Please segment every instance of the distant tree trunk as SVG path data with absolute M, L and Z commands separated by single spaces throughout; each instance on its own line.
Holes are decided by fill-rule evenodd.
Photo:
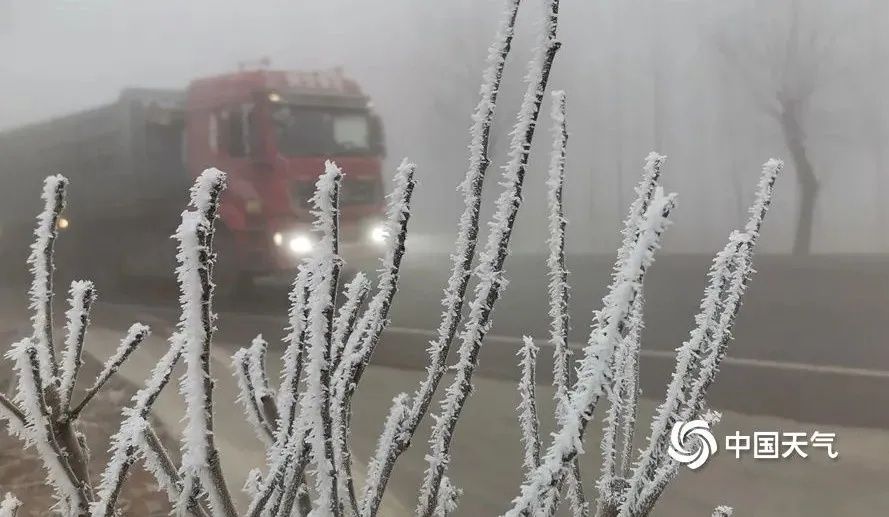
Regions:
M 799 188 L 800 201 L 796 228 L 792 251 L 794 255 L 806 255 L 811 252 L 812 238 L 817 197 L 820 187 L 811 162 L 806 151 L 805 136 L 799 121 L 799 103 L 794 101 L 783 102 L 780 122 L 796 175 Z

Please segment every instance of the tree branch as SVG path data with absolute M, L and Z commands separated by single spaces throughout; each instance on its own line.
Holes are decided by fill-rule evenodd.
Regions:
M 518 415 L 524 448 L 524 466 L 527 471 L 531 471 L 539 466 L 540 460 L 540 445 L 539 423 L 536 396 L 536 368 L 538 348 L 534 343 L 531 337 L 523 336 L 523 345 L 519 351 L 521 375 L 519 386 L 521 401 L 518 407 Z
M 66 346 L 62 362 L 60 394 L 60 408 L 63 415 L 69 412 L 71 398 L 76 382 L 79 369 L 82 364 L 82 352 L 86 330 L 89 324 L 89 315 L 92 304 L 95 302 L 96 296 L 94 285 L 88 281 L 75 281 L 71 283 L 69 304 L 70 308 L 66 313 L 68 321 L 66 329 Z
M 225 174 L 215 169 L 207 169 L 197 179 L 191 190 L 190 206 L 194 209 L 183 212 L 182 221 L 175 235 L 179 243 L 177 257 L 179 265 L 176 270 L 180 291 L 181 316 L 176 330 L 182 335 L 186 372 L 179 387 L 186 404 L 185 427 L 182 443 L 182 462 L 183 492 L 176 505 L 179 510 L 186 510 L 192 498 L 197 498 L 202 487 L 207 493 L 211 514 L 227 517 L 235 517 L 236 512 L 222 472 L 213 432 L 213 382 L 210 371 L 210 351 L 215 324 L 215 315 L 212 308 L 213 293 L 212 272 L 215 257 L 212 250 L 212 242 L 220 195 L 225 186 Z
M 32 282 L 29 291 L 30 304 L 34 343 L 39 356 L 42 382 L 51 385 L 53 380 L 58 374 L 58 364 L 56 360 L 53 339 L 52 316 L 53 284 L 53 265 L 54 243 L 58 233 L 58 220 L 65 205 L 65 197 L 68 180 L 59 174 L 45 178 L 41 198 L 44 202 L 44 208 L 37 218 L 37 225 L 34 232 L 35 239 L 31 246 L 28 262 L 32 276 Z M 54 386 L 49 389 L 55 390 Z
M 641 284 L 647 269 L 653 261 L 653 254 L 668 223 L 668 216 L 674 205 L 675 195 L 666 195 L 658 188 L 651 198 L 644 215 L 638 224 L 639 232 L 635 240 L 619 252 L 615 280 L 603 301 L 603 310 L 598 313 L 578 373 L 578 378 L 571 392 L 570 410 L 566 411 L 551 444 L 538 469 L 526 476 L 520 495 L 514 500 L 512 509 L 505 514 L 509 517 L 528 516 L 537 503 L 546 505 L 538 513 L 549 516 L 554 509 L 555 498 L 552 494 L 560 485 L 569 465 L 582 450 L 581 444 L 584 431 L 609 380 L 614 351 L 626 328 L 626 321 L 634 300 L 641 290 Z M 640 192 L 625 225 L 632 229 L 637 209 L 645 205 L 646 192 Z M 641 186 L 646 187 L 648 182 L 644 178 Z
M 330 356 L 336 293 L 341 259 L 338 255 L 338 203 L 342 172 L 336 165 L 328 160 L 324 172 L 317 182 L 315 195 L 312 199 L 315 218 L 314 229 L 320 233 L 321 237 L 313 269 L 308 308 L 307 334 L 309 346 L 306 367 L 306 390 L 301 397 L 300 406 L 308 421 L 312 460 L 316 470 L 316 487 L 319 509 L 336 517 L 342 516 L 342 511 L 337 479 L 337 463 L 332 442 L 333 428 L 331 413 L 331 385 Z
M 122 364 L 143 341 L 147 338 L 150 333 L 149 327 L 140 323 L 136 323 L 131 326 L 126 336 L 120 343 L 114 355 L 109 358 L 105 363 L 102 370 L 97 377 L 92 387 L 87 390 L 82 400 L 70 411 L 64 417 L 66 422 L 70 422 L 77 419 L 79 415 L 85 407 L 117 371 Z
M 527 88 L 513 130 L 508 163 L 504 169 L 503 178 L 504 189 L 499 197 L 488 240 L 477 270 L 479 281 L 461 339 L 455 379 L 448 389 L 442 403 L 442 410 L 433 427 L 428 464 L 417 511 L 418 515 L 430 517 L 436 506 L 438 491 L 448 463 L 451 438 L 471 389 L 471 379 L 478 362 L 478 356 L 490 323 L 493 309 L 504 285 L 503 268 L 515 219 L 521 204 L 524 176 L 542 100 L 553 61 L 560 44 L 557 40 L 558 0 L 548 0 L 544 27 L 539 46 L 529 66 L 526 78 Z
M 52 414 L 45 399 L 38 348 L 34 343 L 34 338 L 29 338 L 16 343 L 7 354 L 8 358 L 14 360 L 19 379 L 17 395 L 15 401 L 20 404 L 27 423 L 25 430 L 26 443 L 34 446 L 47 472 L 47 480 L 52 486 L 63 511 L 75 515 L 85 515 L 88 511 L 89 491 L 77 477 L 59 443 L 51 425 Z

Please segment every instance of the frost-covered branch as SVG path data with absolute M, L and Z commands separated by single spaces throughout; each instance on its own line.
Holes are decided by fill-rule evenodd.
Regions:
M 83 409 L 102 388 L 105 384 L 118 370 L 121 365 L 142 342 L 146 339 L 150 332 L 149 327 L 140 323 L 136 323 L 131 326 L 127 334 L 122 340 L 114 354 L 106 360 L 102 370 L 97 377 L 94 383 L 86 392 L 83 399 L 70 411 L 66 417 L 69 421 L 77 418 Z
M 140 445 L 144 439 L 142 433 L 147 430 L 149 414 L 154 403 L 171 378 L 174 370 L 183 353 L 184 340 L 181 334 L 176 333 L 170 339 L 170 346 L 152 370 L 143 387 L 139 389 L 132 398 L 133 404 L 123 410 L 123 421 L 118 431 L 111 439 L 111 456 L 100 478 L 100 483 L 97 488 L 97 502 L 92 505 L 92 517 L 100 517 L 113 514 L 118 494 L 127 478 L 130 468 L 135 462 L 140 451 Z M 197 506 L 193 497 L 186 507 L 192 509 Z
M 415 179 L 416 165 L 404 159 L 399 166 L 393 179 L 393 190 L 388 196 L 388 202 L 386 211 L 385 232 L 391 240 L 388 244 L 383 258 L 376 292 L 355 327 L 344 348 L 343 357 L 337 372 L 337 398 L 345 402 L 354 391 L 388 321 L 388 313 L 397 288 L 410 214 L 412 194 L 416 183 Z
M 441 486 L 439 490 L 438 498 L 434 512 L 434 517 L 446 517 L 456 511 L 459 498 L 462 494 L 462 490 L 454 486 L 449 476 L 444 476 L 441 482 Z
M 266 426 L 272 429 L 278 419 L 277 410 L 275 403 L 276 395 L 269 382 L 266 365 L 266 359 L 268 344 L 259 334 L 252 342 L 248 352 L 248 370 L 253 388 L 253 395 L 259 407 L 262 418 Z
M 251 367 L 252 359 L 251 349 L 258 344 L 265 347 L 265 342 L 259 334 L 249 348 L 241 348 L 232 356 L 232 364 L 239 387 L 239 394 L 237 400 L 243 404 L 248 420 L 261 440 L 271 445 L 274 439 L 275 431 L 272 426 L 276 420 L 267 420 L 263 413 L 262 400 L 259 394 L 262 390 L 261 386 L 257 386 L 256 381 Z M 269 396 L 264 392 L 265 397 Z
M 16 517 L 18 511 L 23 503 L 12 494 L 7 491 L 2 502 L 0 502 L 0 517 Z
M 695 319 L 696 325 L 689 338 L 678 350 L 675 368 L 667 389 L 665 400 L 656 411 L 647 445 L 634 469 L 628 490 L 621 507 L 621 515 L 631 516 L 649 510 L 667 484 L 658 485 L 655 481 L 656 473 L 668 463 L 667 448 L 668 433 L 676 421 L 701 417 L 707 390 L 714 378 L 724 355 L 747 282 L 752 271 L 752 254 L 762 222 L 770 204 L 774 183 L 783 166 L 780 161 L 771 160 L 764 165 L 750 217 L 743 232 L 733 231 L 726 246 L 715 258 L 709 273 L 709 282 L 700 305 L 700 311 Z M 645 490 L 653 492 L 651 497 L 642 499 Z
M 82 361 L 81 355 L 84 344 L 85 333 L 89 324 L 89 312 L 96 298 L 94 285 L 88 281 L 75 281 L 71 283 L 69 304 L 71 308 L 66 312 L 67 319 L 65 349 L 62 360 L 60 395 L 60 404 L 61 414 L 68 413 L 71 397 Z
M 414 178 L 416 166 L 405 159 L 399 166 L 393 179 L 393 190 L 388 196 L 385 227 L 390 240 L 383 258 L 376 291 L 355 326 L 344 347 L 342 359 L 335 374 L 333 413 L 335 438 L 338 447 L 342 448 L 338 458 L 344 469 L 350 469 L 351 457 L 348 429 L 351 421 L 351 399 L 387 323 L 389 310 L 396 292 L 401 264 L 404 253 L 413 192 L 416 182 Z
M 724 505 L 716 507 L 712 513 L 712 517 L 730 517 L 733 515 L 734 511 L 732 507 Z
M 277 399 L 279 415 L 274 443 L 268 458 L 269 469 L 250 504 L 248 515 L 257 516 L 271 509 L 292 505 L 303 483 L 305 466 L 310 455 L 316 453 L 316 442 L 321 444 L 319 460 L 326 461 L 326 445 L 335 441 L 325 437 L 325 419 L 330 418 L 331 436 L 336 430 L 333 420 L 340 413 L 330 401 L 331 383 L 338 378 L 338 371 L 331 377 L 329 363 L 334 330 L 333 303 L 336 281 L 331 282 L 332 273 L 329 265 L 340 260 L 330 250 L 335 247 L 336 199 L 331 200 L 332 187 L 339 184 L 341 172 L 332 162 L 327 169 L 328 178 L 319 184 L 314 199 L 316 203 L 316 227 L 323 235 L 317 258 L 301 265 L 290 296 L 288 345 L 284 355 L 284 369 Z M 338 479 L 327 471 L 319 471 L 329 495 L 319 506 L 332 512 L 330 505 L 340 506 L 341 495 L 336 491 L 336 499 L 329 496 L 337 487 L 330 486 Z M 305 390 L 297 397 L 298 387 L 304 363 L 306 365 Z M 321 435 L 312 436 L 320 421 Z M 337 466 L 332 460 L 329 465 L 334 472 L 338 472 Z M 328 407 L 323 410 L 324 398 L 328 399 Z M 320 193 L 321 187 L 326 189 L 326 197 Z M 297 400 L 301 410 L 297 419 Z M 329 312 L 319 309 L 329 307 Z M 360 281 L 353 284 L 358 288 Z
M 64 453 L 53 430 L 51 410 L 48 406 L 44 394 L 41 366 L 38 349 L 34 338 L 27 338 L 13 345 L 6 357 L 14 361 L 14 367 L 18 376 L 17 390 L 14 402 L 20 406 L 27 423 L 24 435 L 26 445 L 34 447 L 47 473 L 47 481 L 53 488 L 57 501 L 57 509 L 64 515 L 85 515 L 90 497 L 88 489 L 77 476 L 68 460 L 68 455 Z
M 625 253 L 619 253 L 615 278 L 603 302 L 603 309 L 598 313 L 578 371 L 578 378 L 571 391 L 569 408 L 563 414 L 553 441 L 542 460 L 540 467 L 526 477 L 519 496 L 513 502 L 513 508 L 505 515 L 513 517 L 527 515 L 538 503 L 547 506 L 541 509 L 542 515 L 549 515 L 556 499 L 553 493 L 559 486 L 575 456 L 582 452 L 582 439 L 584 430 L 609 382 L 609 368 L 616 348 L 626 329 L 626 320 L 640 291 L 645 272 L 652 262 L 662 234 L 668 224 L 668 216 L 674 205 L 675 194 L 665 195 L 659 187 L 654 193 L 640 222 L 638 236 Z M 631 211 L 627 224 L 631 224 L 635 212 Z
M 223 474 L 214 438 L 213 419 L 212 377 L 210 371 L 210 350 L 214 328 L 212 268 L 215 259 L 212 249 L 213 232 L 221 192 L 225 186 L 225 174 L 216 169 L 207 169 L 197 179 L 192 189 L 189 204 L 192 209 L 182 212 L 182 221 L 174 236 L 179 241 L 177 256 L 178 265 L 176 273 L 180 289 L 181 313 L 176 332 L 181 334 L 186 370 L 179 387 L 186 403 L 185 428 L 181 444 L 182 452 L 181 474 L 183 481 L 183 492 L 176 506 L 181 510 L 186 509 L 192 499 L 198 497 L 202 487 L 206 492 L 213 515 L 234 517 L 235 511 Z
M 548 220 L 549 237 L 548 242 L 549 253 L 547 259 L 549 282 L 548 286 L 550 326 L 550 343 L 553 348 L 554 361 L 553 382 L 557 406 L 564 406 L 570 379 L 570 351 L 568 347 L 569 317 L 568 307 L 569 297 L 568 272 L 565 265 L 565 235 L 566 221 L 563 208 L 563 195 L 567 139 L 566 112 L 566 97 L 564 91 L 553 91 L 552 95 L 553 105 L 551 113 L 554 137 L 547 180 Z
M 551 112 L 553 140 L 547 179 L 548 222 L 549 238 L 547 242 L 549 251 L 547 259 L 550 327 L 550 343 L 553 349 L 554 362 L 553 373 L 553 382 L 557 416 L 562 412 L 567 401 L 567 391 L 570 381 L 571 352 L 568 346 L 569 318 L 569 294 L 568 273 L 565 263 L 565 230 L 567 222 L 564 216 L 563 195 L 568 134 L 566 120 L 566 95 L 564 91 L 553 91 Z M 571 501 L 572 515 L 579 517 L 587 515 L 588 509 L 582 485 L 579 459 L 576 459 L 568 478 L 568 497 Z
M 44 202 L 43 211 L 37 216 L 37 223 L 34 233 L 35 239 L 31 246 L 28 262 L 32 278 L 29 294 L 34 343 L 39 357 L 43 386 L 52 384 L 52 379 L 58 375 L 58 364 L 56 360 L 53 339 L 52 317 L 53 279 L 54 266 L 53 261 L 54 243 L 58 233 L 58 221 L 61 213 L 65 206 L 65 198 L 68 181 L 63 175 L 48 176 L 44 182 L 41 198 Z
M 25 415 L 21 409 L 12 401 L 7 398 L 5 394 L 0 393 L 0 419 L 6 420 L 9 427 L 10 432 L 15 435 L 21 435 L 26 424 Z
M 353 279 L 346 287 L 344 295 L 345 301 L 338 311 L 337 319 L 335 320 L 332 347 L 332 362 L 331 369 L 335 372 L 342 358 L 343 350 L 347 341 L 352 334 L 358 318 L 360 308 L 366 299 L 371 284 L 364 273 L 358 272 Z
M 489 165 L 488 146 L 507 56 L 510 52 L 520 0 L 508 0 L 503 20 L 493 43 L 488 51 L 486 68 L 483 74 L 479 101 L 472 115 L 469 167 L 460 188 L 463 192 L 464 210 L 459 220 L 454 252 L 451 256 L 453 264 L 442 301 L 442 311 L 436 339 L 429 343 L 428 352 L 430 358 L 425 377 L 413 396 L 408 417 L 403 426 L 407 432 L 400 434 L 403 438 L 392 442 L 384 460 L 379 461 L 384 469 L 391 469 L 397 459 L 409 446 L 411 438 L 417 430 L 433 399 L 436 390 L 446 370 L 446 361 L 459 324 L 478 239 L 479 218 L 484 180 Z M 379 485 L 366 487 L 365 492 L 375 493 L 384 491 L 390 472 L 386 471 L 378 479 Z M 381 498 L 377 498 L 376 503 L 364 506 L 363 515 L 375 515 Z
M 283 447 L 287 439 L 292 433 L 297 414 L 298 388 L 305 358 L 306 336 L 306 323 L 308 315 L 307 301 L 311 269 L 306 262 L 299 266 L 297 275 L 289 296 L 290 305 L 288 313 L 288 327 L 285 339 L 286 345 L 282 360 L 283 365 L 280 384 L 276 401 L 279 420 L 276 426 L 278 434 L 271 454 L 276 455 Z
M 309 311 L 307 325 L 308 348 L 306 366 L 306 388 L 300 399 L 300 407 L 308 423 L 312 462 L 315 468 L 315 486 L 318 496 L 317 507 L 326 514 L 340 516 L 342 512 L 338 490 L 336 462 L 333 445 L 333 426 L 331 416 L 331 386 L 330 355 L 336 292 L 341 260 L 338 254 L 338 201 L 343 171 L 328 160 L 324 172 L 319 178 L 312 201 L 316 219 L 313 227 L 321 236 L 311 278 L 310 297 L 307 303 Z
M 625 334 L 618 343 L 610 367 L 611 389 L 607 391 L 609 406 L 604 419 L 605 425 L 601 442 L 602 458 L 601 473 L 597 483 L 599 493 L 596 515 L 600 517 L 615 512 L 627 483 L 633 444 L 638 400 L 638 365 L 643 317 L 644 294 L 640 292 L 632 304 L 626 323 Z M 639 225 L 657 187 L 666 157 L 652 151 L 646 158 L 642 178 L 635 188 L 636 197 L 631 206 L 622 231 L 622 243 L 612 277 L 612 282 L 616 282 L 616 275 L 623 265 L 639 235 Z M 599 312 L 597 322 L 602 323 Z
M 546 4 L 545 21 L 539 45 L 528 67 L 526 78 L 527 88 L 513 129 L 508 162 L 503 171 L 503 190 L 497 201 L 496 210 L 489 225 L 491 230 L 476 273 L 479 280 L 461 339 L 455 379 L 448 388 L 441 403 L 441 410 L 433 426 L 427 470 L 419 498 L 418 515 L 429 517 L 435 509 L 440 484 L 447 468 L 452 435 L 471 389 L 471 380 L 478 363 L 478 355 L 491 322 L 492 312 L 504 285 L 503 269 L 514 224 L 522 199 L 522 187 L 537 121 L 553 60 L 560 44 L 557 38 L 559 0 L 549 0 Z
M 365 275 L 359 272 L 347 286 L 345 290 L 345 301 L 341 307 L 334 325 L 333 341 L 331 347 L 331 371 L 336 372 L 341 361 L 346 342 L 352 334 L 358 318 L 359 310 L 369 292 L 370 284 Z M 350 436 L 350 412 L 344 409 L 336 398 L 331 410 L 335 412 L 334 423 L 334 453 L 337 463 L 337 470 L 342 473 L 339 478 L 340 485 L 339 491 L 348 495 L 350 505 L 353 513 L 358 514 L 358 503 L 355 493 L 354 482 L 351 465 L 351 455 L 349 450 Z
M 390 475 L 392 466 L 386 463 L 392 461 L 389 452 L 397 439 L 407 415 L 409 409 L 408 402 L 408 396 L 402 392 L 393 399 L 383 430 L 379 437 L 376 451 L 367 467 L 367 475 L 361 507 L 361 515 L 372 515 L 380 505 L 383 495 L 381 487 L 385 486 L 382 477 Z
M 538 348 L 531 337 L 523 336 L 523 345 L 519 351 L 521 375 L 519 385 L 520 403 L 518 407 L 518 416 L 524 448 L 524 466 L 527 471 L 531 471 L 539 466 L 540 458 L 540 441 L 539 424 L 536 395 L 536 368 Z
M 485 175 L 489 166 L 488 145 L 507 56 L 510 52 L 520 0 L 508 0 L 504 17 L 493 44 L 488 50 L 487 63 L 480 91 L 481 97 L 472 116 L 469 168 L 460 187 L 464 196 L 464 210 L 460 218 L 454 252 L 451 256 L 453 263 L 452 272 L 445 289 L 445 294 L 441 302 L 443 308 L 436 338 L 429 346 L 430 363 L 427 369 L 427 375 L 414 396 L 408 426 L 412 436 L 427 411 L 439 383 L 446 370 L 446 360 L 459 324 L 467 287 L 471 276 L 471 268 L 477 244 L 481 198 Z

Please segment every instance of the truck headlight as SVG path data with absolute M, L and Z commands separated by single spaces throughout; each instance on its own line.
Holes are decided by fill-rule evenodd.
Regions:
M 388 232 L 385 226 L 381 224 L 377 224 L 372 227 L 369 234 L 371 240 L 375 243 L 381 244 L 381 243 L 385 242 L 388 236 Z
M 313 244 L 309 237 L 302 235 L 298 235 L 291 238 L 288 244 L 290 250 L 295 254 L 304 255 L 310 253 L 313 248 Z
M 284 237 L 283 239 L 283 234 L 280 232 L 275 232 L 273 235 L 273 241 L 275 245 L 280 247 L 283 243 Z

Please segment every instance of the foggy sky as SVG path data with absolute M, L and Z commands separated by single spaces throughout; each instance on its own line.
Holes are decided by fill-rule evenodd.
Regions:
M 466 169 L 469 115 L 476 101 L 480 70 L 503 4 L 500 0 L 451 0 L 444 2 L 389 0 L 383 2 L 227 1 L 0 0 L 0 128 L 7 128 L 111 101 L 126 86 L 185 87 L 192 78 L 235 70 L 239 61 L 270 57 L 274 68 L 297 69 L 342 66 L 370 93 L 386 125 L 390 168 L 406 154 L 419 164 L 417 227 L 448 236 L 460 208 L 455 188 Z M 756 92 L 769 89 L 776 72 L 774 50 L 786 33 L 790 0 L 563 0 L 560 33 L 563 43 L 549 87 L 567 90 L 569 110 L 568 186 L 569 249 L 610 253 L 645 154 L 655 148 L 669 156 L 663 183 L 679 193 L 679 205 L 665 247 L 673 251 L 710 251 L 719 248 L 729 230 L 740 223 L 761 163 L 771 157 L 786 158 L 787 151 L 777 124 L 757 107 Z M 889 42 L 884 27 L 889 15 L 886 0 L 802 0 L 800 28 L 829 42 L 817 50 L 821 73 L 806 124 L 811 156 L 821 183 L 814 242 L 815 252 L 868 252 L 889 250 L 886 204 L 889 132 Z M 502 164 L 513 114 L 525 86 L 520 82 L 539 24 L 540 2 L 527 0 L 507 74 L 494 139 L 495 164 Z M 529 174 L 525 209 L 518 222 L 516 249 L 542 249 L 545 229 L 543 178 L 549 144 L 548 102 L 543 110 Z M 768 251 L 787 251 L 792 239 L 797 202 L 795 177 L 790 169 L 781 180 L 762 246 Z M 740 46 L 752 72 L 727 62 L 712 46 L 723 35 Z M 488 180 L 489 198 L 496 194 L 496 183 Z

